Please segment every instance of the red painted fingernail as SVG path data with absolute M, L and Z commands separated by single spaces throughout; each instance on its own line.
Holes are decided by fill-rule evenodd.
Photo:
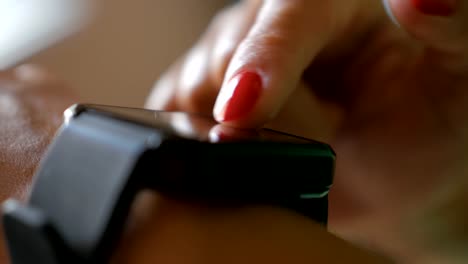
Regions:
M 246 116 L 255 106 L 262 92 L 262 80 L 259 74 L 249 71 L 243 71 L 233 77 L 227 84 L 227 85 L 220 95 L 222 100 L 219 111 L 216 111 L 218 121 L 230 121 L 239 119 Z
M 420 11 L 425 14 L 429 15 L 438 16 L 443 16 L 447 17 L 452 15 L 455 13 L 456 9 L 457 0 L 412 0 L 413 5 Z

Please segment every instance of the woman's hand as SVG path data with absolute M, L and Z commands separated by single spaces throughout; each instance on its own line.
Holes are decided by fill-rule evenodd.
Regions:
M 241 1 L 221 12 L 197 44 L 158 81 L 147 103 L 148 108 L 210 113 L 219 121 L 236 127 L 257 127 L 266 126 L 331 143 L 338 155 L 335 184 L 331 194 L 330 222 L 332 230 L 343 237 L 406 261 L 436 262 L 467 258 L 463 250 L 468 243 L 468 235 L 463 231 L 468 222 L 466 203 L 468 199 L 464 186 L 468 186 L 466 159 L 468 155 L 468 108 L 468 5 L 465 1 L 445 0 L 388 0 L 388 5 L 400 27 L 390 21 L 380 1 L 372 0 L 264 0 Z

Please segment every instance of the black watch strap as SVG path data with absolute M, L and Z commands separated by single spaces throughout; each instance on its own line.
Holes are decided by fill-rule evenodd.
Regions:
M 17 204 L 7 204 L 4 219 L 5 230 L 13 264 L 46 263 L 100 263 L 106 260 L 127 214 L 133 198 L 138 190 L 138 180 L 131 175 L 141 155 L 148 147 L 159 143 L 160 137 L 156 130 L 117 120 L 91 115 L 81 115 L 65 127 L 59 134 L 55 146 L 51 147 L 43 167 L 39 173 L 27 208 Z M 69 151 L 81 154 L 70 159 Z
M 200 141 L 182 137 L 158 125 L 153 126 L 94 108 L 77 113 L 63 125 L 49 149 L 35 177 L 32 193 L 26 206 L 10 199 L 4 206 L 3 222 L 12 264 L 49 263 L 106 263 L 121 233 L 131 205 L 139 190 L 148 188 L 190 199 L 200 199 L 220 205 L 266 204 L 290 209 L 326 226 L 328 211 L 328 192 L 332 183 L 335 155 L 327 145 L 318 143 L 290 144 L 256 141 L 219 144 Z M 239 165 L 227 170 L 232 162 Z

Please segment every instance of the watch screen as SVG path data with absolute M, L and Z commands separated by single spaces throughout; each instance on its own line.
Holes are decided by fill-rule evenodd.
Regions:
M 214 143 L 222 142 L 243 141 L 267 141 L 323 145 L 325 144 L 316 141 L 284 133 L 267 129 L 250 130 L 244 129 L 238 129 L 217 123 L 211 116 L 206 116 L 198 114 L 192 114 L 184 112 L 172 112 L 151 110 L 139 108 L 134 108 L 99 105 L 77 105 L 71 108 L 74 112 L 70 115 L 76 115 L 84 111 L 89 112 L 106 115 L 132 122 L 136 122 L 159 129 L 178 136 L 195 140 Z

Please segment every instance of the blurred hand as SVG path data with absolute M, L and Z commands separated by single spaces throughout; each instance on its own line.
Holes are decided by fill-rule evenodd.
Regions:
M 331 230 L 340 236 L 406 261 L 426 263 L 448 262 L 468 258 L 464 250 L 468 244 L 466 203 L 468 199 L 464 186 L 468 186 L 467 171 L 468 111 L 468 5 L 463 1 L 435 0 L 389 0 L 388 4 L 400 27 L 390 21 L 380 1 L 372 0 L 334 0 L 330 1 L 294 0 L 252 0 L 240 2 L 220 12 L 199 41 L 160 78 L 147 102 L 147 108 L 212 113 L 217 120 L 231 126 L 255 128 L 265 126 L 331 143 L 338 155 L 335 184 L 331 196 Z

